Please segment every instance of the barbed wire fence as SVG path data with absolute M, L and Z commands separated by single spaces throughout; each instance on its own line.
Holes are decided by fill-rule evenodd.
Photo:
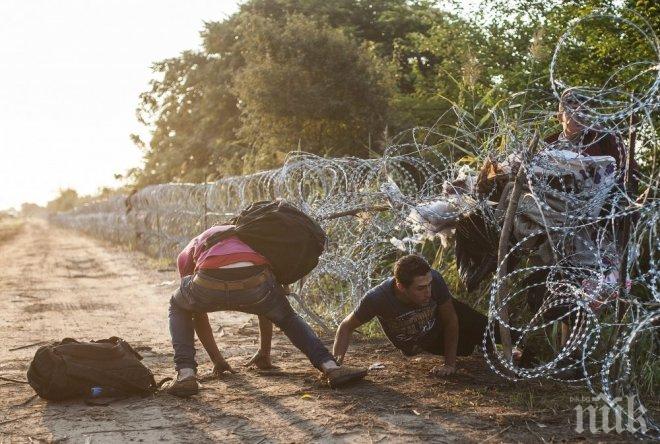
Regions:
M 490 258 L 494 275 L 490 288 L 489 325 L 484 340 L 484 353 L 493 371 L 513 381 L 546 378 L 585 384 L 622 417 L 634 422 L 637 434 L 660 439 L 658 390 L 660 376 L 660 307 L 659 176 L 657 170 L 658 130 L 655 126 L 660 99 L 660 44 L 651 26 L 639 17 L 596 13 L 569 23 L 554 52 L 550 69 L 552 96 L 532 102 L 526 94 L 516 94 L 478 118 L 455 106 L 451 111 L 455 125 L 448 127 L 416 128 L 396 136 L 379 159 L 325 158 L 302 152 L 291 152 L 282 168 L 200 184 L 166 184 L 149 186 L 129 196 L 117 196 L 53 216 L 58 224 L 118 243 L 128 244 L 157 257 L 174 258 L 190 239 L 206 228 L 224 222 L 253 201 L 285 198 L 321 222 L 330 239 L 317 268 L 296 287 L 295 302 L 316 324 L 329 332 L 355 305 L 362 295 L 391 272 L 386 266 L 398 253 L 418 251 L 422 239 L 439 237 L 479 259 L 471 265 L 477 275 L 488 268 L 486 259 Z M 561 54 L 574 44 L 579 26 L 592 26 L 599 21 L 620 23 L 641 36 L 653 57 L 618 67 L 604 85 L 572 84 L 566 80 Z M 587 150 L 595 141 L 538 141 L 538 132 L 553 126 L 554 112 L 546 109 L 549 98 L 556 104 L 567 89 L 573 95 L 576 117 L 593 135 L 614 138 L 619 146 L 632 148 L 651 163 L 633 177 L 639 192 L 631 190 L 633 159 L 576 155 L 576 151 Z M 523 365 L 512 358 L 510 349 L 489 347 L 499 331 L 511 337 L 511 347 L 544 349 L 537 363 Z M 476 253 L 458 241 L 466 237 L 485 240 Z

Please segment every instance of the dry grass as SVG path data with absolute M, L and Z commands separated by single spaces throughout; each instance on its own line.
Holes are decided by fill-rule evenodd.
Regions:
M 2 218 L 0 221 L 0 243 L 6 242 L 18 234 L 22 230 L 24 223 L 23 219 L 9 218 Z

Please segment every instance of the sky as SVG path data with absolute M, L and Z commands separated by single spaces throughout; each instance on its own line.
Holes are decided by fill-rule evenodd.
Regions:
M 1 0 L 0 5 L 0 209 L 19 208 L 22 202 L 31 202 L 43 205 L 58 196 L 60 189 L 73 188 L 80 194 L 91 194 L 106 186 L 115 187 L 122 184 L 113 177 L 141 164 L 143 154 L 128 138 L 133 132 L 149 137 L 135 116 L 139 94 L 147 89 L 153 62 L 178 55 L 183 50 L 200 48 L 203 21 L 221 21 L 238 10 L 238 2 L 225 0 Z

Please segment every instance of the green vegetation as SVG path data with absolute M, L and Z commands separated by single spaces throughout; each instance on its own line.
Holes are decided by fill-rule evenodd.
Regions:
M 528 89 L 528 99 L 551 111 L 556 105 L 549 100 L 549 68 L 554 48 L 571 19 L 599 10 L 617 12 L 626 7 L 648 20 L 657 32 L 660 27 L 660 10 L 652 0 L 583 0 L 577 1 L 483 0 L 479 11 L 469 18 L 455 13 L 461 3 L 439 5 L 427 0 L 322 1 L 318 0 L 247 0 L 237 13 L 223 21 L 206 23 L 201 33 L 204 48 L 155 63 L 152 86 L 140 96 L 137 116 L 153 133 L 147 144 L 134 134 L 131 139 L 144 151 L 145 168 L 131 170 L 127 176 L 137 187 L 164 182 L 202 182 L 279 166 L 289 151 L 299 149 L 321 155 L 367 157 L 379 154 L 392 135 L 414 126 L 431 126 L 442 116 L 440 123 L 450 131 L 454 116 L 445 112 L 455 103 L 474 115 L 475 122 L 503 97 Z M 615 69 L 633 60 L 649 59 L 652 55 L 642 37 L 625 24 L 604 22 L 580 27 L 569 52 L 560 54 L 557 74 L 568 81 L 586 85 L 602 85 Z

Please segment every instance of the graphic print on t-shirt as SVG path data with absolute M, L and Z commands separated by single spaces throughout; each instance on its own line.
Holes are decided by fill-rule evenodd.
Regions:
M 437 303 L 433 300 L 431 303 L 423 307 L 406 312 L 393 319 L 382 319 L 381 321 L 389 331 L 392 338 L 403 343 L 417 342 L 432 330 L 435 325 L 437 317 L 436 318 Z

